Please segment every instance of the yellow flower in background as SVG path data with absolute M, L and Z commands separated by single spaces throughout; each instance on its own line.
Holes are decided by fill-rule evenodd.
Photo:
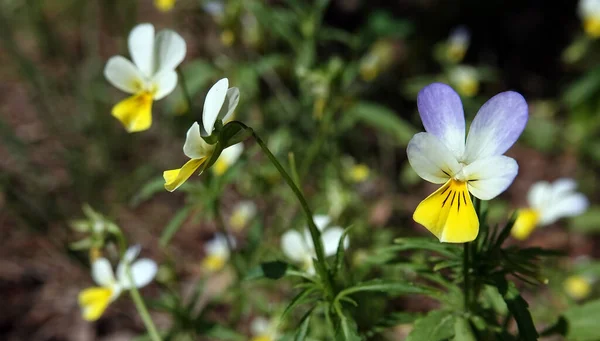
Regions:
M 216 234 L 214 238 L 206 243 L 204 248 L 206 253 L 206 257 L 202 260 L 202 267 L 205 271 L 210 272 L 216 272 L 222 270 L 225 266 L 229 260 L 230 256 L 230 252 L 228 244 L 225 236 L 221 234 Z M 232 236 L 228 236 L 229 239 L 233 247 L 235 247 L 236 241 Z
M 173 91 L 177 85 L 178 79 L 176 68 L 184 59 L 186 52 L 186 44 L 182 37 L 174 31 L 164 30 L 155 35 L 154 25 L 149 24 L 140 24 L 133 28 L 128 39 L 128 46 L 133 62 L 121 56 L 114 56 L 109 59 L 104 70 L 105 77 L 112 85 L 125 92 L 133 95 L 114 106 L 111 114 L 120 121 L 128 132 L 137 132 L 149 129 L 152 123 L 152 102 L 162 99 Z
M 289 230 L 282 235 L 281 242 L 282 251 L 287 257 L 298 263 L 302 264 L 302 269 L 309 274 L 315 274 L 313 260 L 316 256 L 311 236 L 308 228 L 305 228 L 303 233 L 293 230 Z M 328 227 L 331 220 L 329 216 L 323 215 L 315 215 L 313 218 L 316 227 L 322 232 L 321 237 L 323 242 L 324 252 L 325 256 L 333 256 L 336 252 L 344 231 L 341 227 L 336 226 Z M 347 237 L 344 241 L 344 248 L 348 248 L 349 244 Z
M 448 60 L 454 63 L 458 63 L 462 61 L 467 51 L 470 44 L 470 32 L 465 26 L 460 26 L 451 32 L 448 39 L 446 49 L 446 56 Z
M 369 82 L 374 80 L 378 75 L 392 64 L 394 59 L 394 46 L 392 42 L 387 40 L 381 40 L 374 43 L 366 55 L 361 59 L 360 66 L 360 75 L 363 80 Z
M 418 133 L 410 140 L 407 149 L 407 154 L 410 165 L 422 179 L 442 186 L 418 205 L 413 215 L 414 220 L 425 227 L 442 242 L 459 243 L 472 241 L 477 237 L 479 229 L 479 221 L 471 199 L 471 195 L 483 200 L 490 200 L 506 190 L 518 173 L 518 166 L 515 160 L 503 155 L 516 141 L 524 129 L 528 118 L 528 107 L 524 98 L 518 93 L 509 91 L 498 94 L 486 102 L 480 109 L 471 124 L 469 132 L 465 139 L 465 119 L 461 100 L 459 96 L 450 86 L 435 82 L 421 90 L 418 95 L 417 106 L 426 132 Z
M 162 12 L 167 12 L 173 9 L 173 8 L 175 4 L 176 0 L 154 0 L 154 4 L 157 9 Z
M 137 288 L 142 288 L 151 282 L 155 277 L 157 270 L 157 266 L 155 262 L 149 259 L 142 259 L 135 261 L 140 252 L 140 246 L 135 246 L 128 249 L 121 260 L 117 268 L 116 278 L 109 261 L 105 258 L 99 258 L 92 263 L 92 277 L 94 281 L 98 286 L 85 289 L 80 292 L 78 299 L 82 312 L 83 318 L 88 321 L 94 321 L 100 318 L 110 303 L 117 299 L 122 291 L 130 289 L 133 284 Z M 133 283 L 132 284 L 127 273 L 129 267 Z
M 350 168 L 349 172 L 349 176 L 352 181 L 356 183 L 360 183 L 368 179 L 368 178 L 370 174 L 370 170 L 368 166 L 364 164 L 355 164 Z
M 586 34 L 590 37 L 595 39 L 600 37 L 600 0 L 580 0 L 578 9 L 578 13 L 580 17 L 583 21 L 583 27 Z
M 543 181 L 535 183 L 530 189 L 527 195 L 527 199 L 529 207 L 524 209 L 519 210 L 517 218 L 511 232 L 512 236 L 517 239 L 522 240 L 526 239 L 532 232 L 536 226 L 543 226 L 551 224 L 564 217 L 572 217 L 582 214 L 590 204 L 587 199 L 583 194 L 575 192 L 576 183 L 573 179 L 565 178 L 557 179 L 553 184 Z
M 250 327 L 252 335 L 251 341 L 277 341 L 279 337 L 279 334 L 277 329 L 279 321 L 275 319 L 269 320 L 263 317 L 257 317 L 252 320 Z
M 564 289 L 568 296 L 569 296 L 575 300 L 580 300 L 584 299 L 588 297 L 592 291 L 592 280 L 584 276 L 578 275 L 572 275 L 565 279 L 563 285 Z
M 229 168 L 231 166 L 238 160 L 242 153 L 244 149 L 243 143 L 238 143 L 227 148 L 223 150 L 221 154 L 213 166 L 212 170 L 215 175 L 220 176 L 224 174 Z
M 209 160 L 214 150 L 214 146 L 207 143 L 203 138 L 211 135 L 214 129 L 215 124 L 218 120 L 224 123 L 228 122 L 232 117 L 234 110 L 239 102 L 239 92 L 238 88 L 228 88 L 228 80 L 225 78 L 218 81 L 208 92 L 204 104 L 202 120 L 202 127 L 196 121 L 187 132 L 186 139 L 183 149 L 184 154 L 191 159 L 179 169 L 168 170 L 163 173 L 166 189 L 171 192 L 175 190 L 180 186 L 193 174 L 201 167 L 203 163 Z M 234 159 L 237 159 L 243 148 L 243 144 L 239 143 L 225 149 L 215 163 L 217 174 L 226 170 Z M 224 158 L 224 159 L 219 166 L 219 159 Z
M 448 75 L 450 83 L 456 88 L 458 93 L 463 96 L 468 97 L 473 97 L 478 93 L 479 89 L 479 76 L 476 68 L 470 66 L 461 65 L 453 67 L 450 71 Z
M 240 231 L 246 227 L 249 223 L 255 216 L 257 211 L 256 205 L 251 201 L 242 201 L 236 204 L 231 215 L 229 219 L 229 224 L 234 231 Z

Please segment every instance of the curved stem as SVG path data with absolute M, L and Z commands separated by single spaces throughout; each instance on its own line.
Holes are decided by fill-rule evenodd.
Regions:
M 187 112 L 192 112 L 193 108 L 193 104 L 189 90 L 186 83 L 184 74 L 181 69 L 181 67 L 177 67 L 177 71 L 179 82 L 183 91 L 186 102 L 188 107 Z
M 162 341 L 162 340 L 153 322 L 142 298 L 138 290 L 135 285 L 131 285 L 130 294 L 138 312 L 143 322 L 152 341 Z M 127 265 L 127 275 L 131 284 L 135 283 L 134 282 L 130 267 Z

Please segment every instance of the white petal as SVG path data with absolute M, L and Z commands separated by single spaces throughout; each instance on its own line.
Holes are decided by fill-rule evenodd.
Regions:
M 323 231 L 329 224 L 331 220 L 331 219 L 329 216 L 325 215 L 315 215 L 314 217 L 313 215 L 313 220 L 317 228 L 321 231 Z
M 458 172 L 461 168 L 459 163 L 453 153 L 434 135 L 427 133 L 418 133 L 410 140 L 407 149 L 407 154 L 409 162 L 412 167 L 419 176 L 425 180 L 433 183 L 440 184 L 444 183 Z
M 131 266 L 131 275 L 133 279 L 133 282 L 136 288 L 140 288 L 145 286 L 151 282 L 156 275 L 157 271 L 157 265 L 154 261 L 150 259 L 145 258 L 135 261 Z M 125 289 L 131 288 L 131 282 L 128 275 L 125 271 L 126 269 L 125 267 L 121 267 L 119 273 L 117 274 L 120 285 Z
M 172 71 L 176 69 L 179 64 L 184 60 L 186 52 L 186 44 L 184 39 L 177 33 L 171 30 L 163 30 L 156 35 L 155 44 L 157 60 L 156 63 L 156 72 L 160 72 L 164 70 L 168 70 Z
M 141 245 L 140 247 L 139 243 L 128 248 L 123 257 L 121 261 L 121 263 L 125 262 L 130 263 L 138 256 L 141 251 Z
M 281 247 L 283 252 L 286 256 L 294 261 L 299 262 L 303 261 L 310 252 L 303 237 L 298 231 L 294 230 L 288 230 L 282 235 L 281 242 Z
M 145 84 L 145 78 L 143 74 L 132 62 L 121 56 L 114 56 L 109 59 L 104 70 L 104 76 L 112 85 L 125 92 L 130 93 L 136 93 L 143 89 Z
M 153 98 L 155 101 L 163 98 L 168 95 L 176 88 L 178 80 L 178 76 L 176 72 L 172 70 L 165 70 L 154 76 L 153 80 L 153 84 L 156 90 L 155 91 Z
M 336 254 L 339 243 L 341 238 L 344 231 L 341 227 L 331 227 L 324 231 L 322 235 L 325 256 L 331 256 Z M 346 237 L 343 244 L 345 249 L 349 246 L 349 241 L 347 237 Z
M 115 281 L 114 274 L 110 262 L 105 258 L 100 258 L 92 263 L 92 277 L 95 283 L 103 287 L 110 287 Z
M 212 147 L 202 139 L 200 131 L 200 127 L 198 123 L 194 122 L 188 131 L 186 137 L 185 143 L 183 149 L 184 154 L 191 159 L 200 159 L 209 155 Z
M 546 206 L 549 199 L 551 195 L 552 190 L 551 186 L 548 182 L 544 181 L 540 181 L 533 184 L 528 192 L 527 197 L 529 206 L 538 210 L 539 210 Z
M 580 215 L 588 208 L 589 204 L 588 199 L 582 194 L 577 193 L 564 196 L 560 198 L 550 206 L 541 210 L 540 224 L 545 225 L 550 224 L 563 217 L 570 217 Z
M 146 77 L 151 78 L 155 69 L 154 62 L 154 28 L 152 24 L 145 23 L 147 24 L 140 24 L 133 28 L 129 35 L 128 42 L 129 49 L 132 59 L 139 69 Z
M 222 120 L 224 124 L 228 122 L 232 117 L 233 113 L 239 102 L 240 94 L 238 87 L 232 87 L 227 90 L 226 99 L 224 104 L 221 109 L 217 118 Z
M 212 134 L 213 129 L 219 113 L 224 102 L 226 97 L 228 86 L 228 78 L 224 78 L 215 83 L 208 92 L 204 103 L 202 120 L 204 129 L 209 135 Z
M 219 158 L 222 158 L 224 162 L 228 165 L 231 165 L 235 163 L 242 153 L 244 149 L 244 146 L 242 142 L 235 144 L 223 150 Z
M 217 233 L 213 239 L 209 241 L 205 244 L 205 250 L 208 255 L 222 255 L 225 257 L 229 257 L 229 247 L 224 235 L 219 233 Z M 236 244 L 236 240 L 233 236 L 229 236 L 229 240 L 234 248 Z
M 465 177 L 468 181 L 468 190 L 476 197 L 483 200 L 490 200 L 506 190 L 514 180 L 518 172 L 518 166 L 515 160 L 506 156 L 500 155 L 478 160 L 464 167 L 463 171 Z
M 577 185 L 576 181 L 572 179 L 568 178 L 562 178 L 555 180 L 552 184 L 552 188 L 553 196 L 559 197 L 567 193 L 572 192 L 576 189 Z
M 250 328 L 251 330 L 252 335 L 257 336 L 259 336 L 267 332 L 270 326 L 270 321 L 263 317 L 257 317 L 252 320 Z

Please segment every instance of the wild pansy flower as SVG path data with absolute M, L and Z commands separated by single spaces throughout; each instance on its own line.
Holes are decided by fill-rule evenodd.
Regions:
M 143 259 L 135 260 L 140 252 L 140 246 L 133 246 L 126 251 L 117 268 L 116 278 L 113 272 L 110 262 L 105 258 L 99 258 L 92 263 L 92 278 L 98 286 L 85 289 L 79 295 L 78 300 L 82 311 L 83 319 L 90 321 L 97 320 L 103 313 L 111 302 L 117 299 L 122 291 L 130 289 L 133 286 L 127 271 L 129 269 L 133 283 L 137 289 L 145 286 L 153 280 L 157 272 L 157 266 L 155 262 L 150 259 Z
M 419 91 L 417 106 L 426 132 L 417 133 L 409 142 L 407 152 L 409 162 L 418 175 L 425 180 L 442 186 L 418 205 L 413 216 L 414 220 L 424 226 L 442 242 L 460 243 L 474 240 L 478 234 L 479 226 L 478 218 L 471 200 L 470 194 L 482 200 L 490 200 L 504 191 L 512 182 L 518 171 L 518 166 L 515 160 L 503 155 L 516 141 L 525 127 L 528 116 L 528 108 L 525 99 L 518 93 L 510 91 L 498 94 L 489 100 L 482 106 L 471 124 L 469 133 L 465 141 L 465 121 L 462 104 L 459 96 L 449 85 L 434 83 Z
M 450 83 L 456 88 L 458 93 L 463 96 L 469 97 L 473 97 L 478 93 L 479 89 L 479 75 L 476 68 L 471 66 L 459 65 L 450 69 L 448 75 Z
M 600 0 L 580 0 L 578 8 L 578 13 L 580 17 L 583 21 L 583 25 L 585 33 L 592 38 L 596 38 L 600 37 Z
M 281 244 L 282 250 L 286 256 L 294 261 L 302 264 L 302 269 L 311 275 L 315 273 L 313 261 L 316 256 L 313 242 L 308 228 L 305 228 L 303 233 L 293 230 L 289 230 L 282 235 Z M 335 254 L 344 231 L 341 227 L 336 226 L 328 227 L 331 219 L 325 215 L 315 215 L 313 218 L 316 227 L 322 232 L 321 236 L 323 243 L 325 256 L 331 256 Z M 347 237 L 344 241 L 344 248 L 348 248 L 349 244 Z
M 110 58 L 104 70 L 104 75 L 111 84 L 123 91 L 134 95 L 113 106 L 112 115 L 119 119 L 128 132 L 137 132 L 146 130 L 152 125 L 152 116 L 151 111 L 153 101 L 160 100 L 169 94 L 175 89 L 178 79 L 176 68 L 184 59 L 186 52 L 186 44 L 182 37 L 174 31 L 164 30 L 155 35 L 154 25 L 149 24 L 140 24 L 133 28 L 128 39 L 128 45 L 133 63 L 122 56 L 115 56 Z
M 154 4 L 157 9 L 162 12 L 167 12 L 173 9 L 173 8 L 175 4 L 176 0 L 154 0 Z
M 448 60 L 454 63 L 458 63 L 462 61 L 468 49 L 470 42 L 470 32 L 465 26 L 460 26 L 453 30 L 450 34 L 447 42 L 446 53 Z
M 252 335 L 251 341 L 276 341 L 279 337 L 279 333 L 277 329 L 279 321 L 275 319 L 269 320 L 263 317 L 257 317 L 252 320 L 250 327 Z
M 219 271 L 224 268 L 228 261 L 230 257 L 230 252 L 227 240 L 225 235 L 220 234 L 216 234 L 214 238 L 206 243 L 204 248 L 206 253 L 206 257 L 202 260 L 202 268 L 209 272 L 215 272 Z M 230 243 L 235 247 L 236 242 L 233 236 L 228 236 Z
M 256 206 L 253 201 L 246 200 L 240 202 L 236 204 L 231 215 L 229 219 L 229 223 L 234 231 L 240 231 L 246 227 L 249 223 L 255 216 L 257 212 Z
M 564 217 L 572 217 L 582 214 L 587 208 L 589 204 L 588 201 L 584 195 L 575 191 L 576 183 L 573 179 L 565 178 L 561 178 L 552 183 L 541 181 L 534 184 L 530 189 L 527 195 L 527 199 L 529 207 L 524 209 L 519 210 L 517 218 L 511 232 L 513 237 L 520 240 L 526 239 L 532 232 L 536 226 L 543 226 L 551 224 Z
M 207 161 L 209 160 L 212 155 L 215 146 L 207 143 L 203 138 L 211 135 L 217 122 L 224 124 L 230 120 L 239 101 L 239 88 L 228 88 L 228 82 L 227 78 L 223 78 L 216 83 L 208 92 L 204 103 L 202 121 L 202 127 L 196 121 L 188 131 L 183 149 L 184 154 L 191 159 L 179 169 L 168 170 L 163 173 L 166 189 L 171 192 L 179 187 Z M 244 148 L 239 144 L 228 147 L 222 153 L 220 157 L 224 157 L 228 161 L 222 161 L 226 165 L 219 168 L 224 171 L 232 160 L 231 156 L 239 157 L 240 149 Z M 227 150 L 234 148 L 231 152 Z

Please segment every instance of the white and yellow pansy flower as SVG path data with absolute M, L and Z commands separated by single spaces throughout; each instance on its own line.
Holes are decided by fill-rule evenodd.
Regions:
M 221 234 L 216 234 L 214 238 L 206 243 L 204 248 L 206 255 L 202 262 L 202 267 L 205 271 L 210 272 L 216 272 L 222 270 L 225 266 L 229 260 L 230 256 L 230 252 L 229 248 L 228 243 L 225 236 Z M 233 236 L 228 236 L 229 240 L 233 247 L 235 247 L 236 242 Z
M 314 245 L 308 228 L 306 227 L 303 233 L 293 230 L 289 230 L 282 235 L 281 244 L 282 250 L 287 257 L 296 262 L 302 264 L 302 269 L 311 275 L 315 273 L 313 261 L 316 256 Z M 320 230 L 324 248 L 324 253 L 326 257 L 334 255 L 337 251 L 339 243 L 344 231 L 341 227 L 336 226 L 328 227 L 331 219 L 325 215 L 315 215 L 313 219 L 316 226 Z M 348 248 L 349 244 L 349 239 L 345 237 L 344 244 L 344 248 Z
M 255 216 L 257 212 L 257 208 L 254 202 L 247 200 L 240 202 L 236 204 L 229 219 L 229 224 L 234 231 L 240 231 L 246 227 L 249 223 Z
M 174 7 L 176 0 L 154 0 L 154 4 L 157 9 L 162 12 L 166 12 L 171 11 Z
M 578 8 L 578 13 L 583 22 L 584 31 L 589 37 L 594 38 L 600 38 L 600 0 L 580 0 Z
M 532 232 L 536 226 L 543 226 L 551 224 L 564 217 L 573 217 L 581 214 L 586 210 L 589 205 L 588 201 L 584 195 L 575 191 L 576 183 L 573 179 L 563 178 L 551 183 L 543 181 L 535 183 L 528 192 L 527 199 L 529 207 L 524 209 L 519 210 L 517 218 L 511 232 L 512 236 L 517 239 L 522 240 L 526 239 Z
M 475 96 L 478 92 L 480 83 L 479 79 L 479 75 L 476 68 L 469 66 L 463 65 L 459 65 L 450 69 L 448 73 L 448 77 L 451 84 L 456 88 L 458 93 L 463 96 L 470 97 Z
M 421 90 L 418 96 L 417 106 L 426 132 L 418 133 L 410 140 L 407 149 L 408 160 L 412 167 L 420 177 L 429 182 L 443 185 L 419 204 L 413 215 L 414 220 L 424 226 L 442 242 L 460 243 L 474 240 L 478 234 L 479 222 L 470 194 L 482 200 L 490 200 L 506 190 L 517 174 L 518 166 L 515 160 L 503 155 L 516 141 L 525 127 L 528 117 L 528 107 L 526 101 L 520 94 L 510 91 L 501 93 L 493 97 L 482 106 L 471 124 L 469 133 L 465 141 L 465 121 L 462 104 L 459 96 L 449 85 L 434 83 Z
M 279 321 L 275 319 L 269 320 L 263 317 L 257 317 L 252 320 L 250 327 L 252 335 L 251 341 L 276 341 L 279 337 L 279 333 L 277 329 Z
M 133 28 L 128 39 L 128 46 L 133 62 L 122 56 L 114 56 L 109 59 L 104 70 L 105 77 L 111 84 L 123 91 L 134 95 L 113 106 L 112 115 L 121 121 L 128 132 L 137 132 L 149 129 L 152 123 L 152 102 L 163 98 L 172 92 L 176 87 L 178 80 L 176 69 L 186 56 L 186 44 L 183 38 L 175 32 L 170 30 L 164 30 L 155 35 L 154 25 L 149 24 L 140 24 Z
M 458 63 L 462 61 L 469 47 L 470 43 L 470 32 L 465 26 L 460 26 L 452 31 L 449 36 L 447 43 L 446 53 L 448 60 L 454 63 Z
M 143 259 L 135 260 L 139 254 L 140 250 L 140 246 L 133 246 L 128 249 L 121 260 L 117 268 L 116 278 L 110 263 L 106 258 L 99 258 L 92 263 L 92 277 L 94 281 L 98 286 L 85 289 L 81 291 L 78 298 L 79 304 L 82 310 L 82 315 L 85 320 L 94 321 L 99 319 L 110 303 L 117 299 L 122 291 L 129 290 L 132 286 L 127 270 L 129 267 L 133 284 L 137 289 L 145 286 L 153 280 L 157 272 L 157 265 L 152 259 Z
M 204 103 L 202 121 L 202 126 L 195 122 L 187 132 L 186 139 L 183 149 L 184 154 L 191 159 L 179 169 L 168 170 L 163 173 L 166 189 L 172 192 L 180 186 L 206 162 L 210 159 L 214 150 L 215 146 L 207 143 L 203 138 L 211 135 L 217 122 L 224 123 L 228 122 L 232 117 L 234 110 L 239 102 L 239 92 L 238 88 L 228 88 L 228 80 L 225 77 L 216 83 L 208 92 Z M 216 165 L 220 171 L 225 171 L 233 161 L 238 158 L 243 148 L 242 142 L 224 149 L 215 164 L 219 164 L 219 159 L 224 158 L 220 166 Z

